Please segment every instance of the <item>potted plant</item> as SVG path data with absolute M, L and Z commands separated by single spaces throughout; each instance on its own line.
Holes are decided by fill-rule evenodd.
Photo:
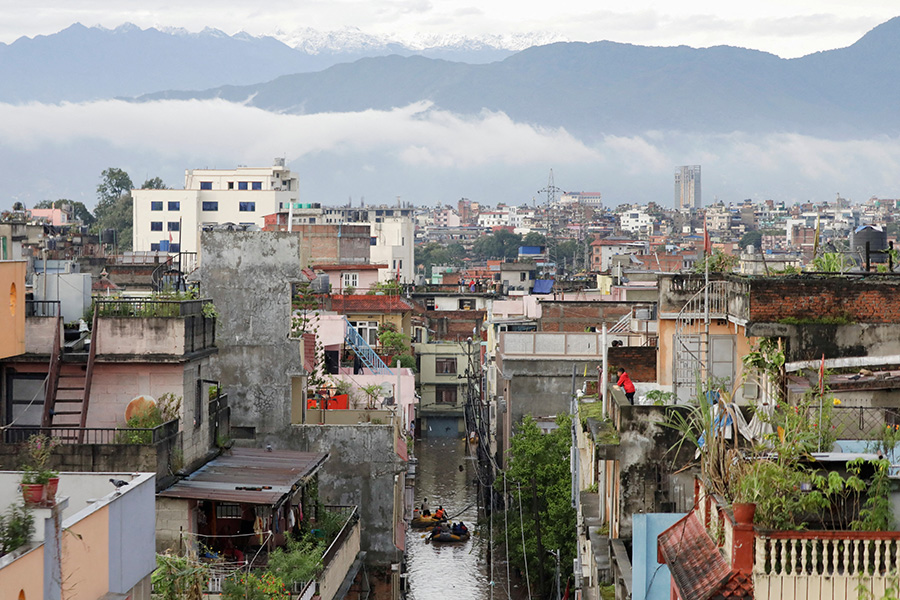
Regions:
M 49 468 L 48 464 L 54 448 L 59 444 L 58 440 L 42 434 L 33 434 L 26 441 L 26 451 L 29 461 L 23 472 L 22 488 L 27 502 L 36 503 L 43 501 L 50 502 L 54 501 L 59 481 L 58 472 Z M 40 489 L 40 496 L 34 501 L 38 493 L 36 489 Z

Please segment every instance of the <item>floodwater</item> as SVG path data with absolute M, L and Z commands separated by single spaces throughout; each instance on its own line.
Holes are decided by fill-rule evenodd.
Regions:
M 486 527 L 480 532 L 477 527 L 477 489 L 473 482 L 476 476 L 474 459 L 466 453 L 466 442 L 462 440 L 437 438 L 416 441 L 415 452 L 418 462 L 416 474 L 415 504 L 418 508 L 426 497 L 433 512 L 441 505 L 455 521 L 462 520 L 474 535 L 464 544 L 434 544 L 426 541 L 428 530 L 409 529 L 407 535 L 408 600 L 441 600 L 458 599 L 485 600 L 506 598 L 506 591 L 500 594 L 496 587 L 491 595 L 490 575 L 487 563 L 487 545 L 481 541 L 491 534 Z

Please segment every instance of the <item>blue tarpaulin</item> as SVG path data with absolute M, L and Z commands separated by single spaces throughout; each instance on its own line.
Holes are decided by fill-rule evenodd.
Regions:
M 533 288 L 533 294 L 547 294 L 551 293 L 554 282 L 551 278 L 547 280 L 535 280 Z

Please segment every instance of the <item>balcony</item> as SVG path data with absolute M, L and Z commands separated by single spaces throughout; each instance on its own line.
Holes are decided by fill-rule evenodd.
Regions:
M 98 355 L 142 355 L 151 354 L 180 356 L 215 347 L 215 319 L 203 315 L 203 307 L 210 300 L 195 300 L 179 301 L 148 299 L 130 299 L 126 300 L 97 300 L 98 317 L 96 334 Z
M 173 472 L 179 468 L 178 459 L 182 443 L 178 420 L 173 420 L 153 428 L 133 428 L 27 427 L 10 427 L 3 432 L 3 440 L 0 444 L 0 469 L 15 469 L 19 467 L 21 444 L 34 434 L 44 434 L 58 441 L 59 445 L 54 449 L 49 462 L 49 468 L 60 471 L 99 472 L 156 472 L 157 491 L 171 482 Z

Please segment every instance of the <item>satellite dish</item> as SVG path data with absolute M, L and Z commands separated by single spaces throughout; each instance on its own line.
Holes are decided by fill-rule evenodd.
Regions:
M 126 424 L 132 417 L 147 415 L 156 405 L 156 401 L 150 396 L 142 395 L 136 397 L 130 401 L 126 408 L 125 414 Z

